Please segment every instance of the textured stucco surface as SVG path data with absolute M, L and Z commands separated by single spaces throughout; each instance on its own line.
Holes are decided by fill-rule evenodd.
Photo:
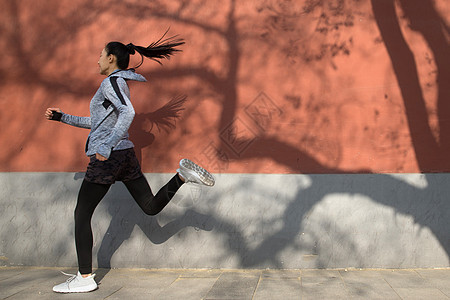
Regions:
M 116 183 L 96 210 L 92 223 L 94 234 L 94 263 L 104 267 L 199 268 L 336 268 L 340 267 L 397 268 L 448 267 L 450 205 L 448 201 L 450 176 L 446 174 L 346 175 L 278 175 L 225 174 L 217 176 L 217 185 L 212 188 L 185 185 L 167 207 L 156 217 L 146 216 L 134 202 L 122 183 Z M 77 193 L 83 173 L 1 173 L 0 177 L 1 187 L 0 216 L 0 253 L 2 265 L 76 266 L 73 230 L 73 214 Z M 171 174 L 146 174 L 154 191 L 170 178 Z

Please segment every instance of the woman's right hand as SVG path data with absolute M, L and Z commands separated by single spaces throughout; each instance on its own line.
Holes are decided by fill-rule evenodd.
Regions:
M 53 116 L 54 111 L 55 112 L 62 113 L 61 109 L 59 108 L 47 108 L 46 113 L 45 111 L 45 116 L 48 120 L 52 120 Z

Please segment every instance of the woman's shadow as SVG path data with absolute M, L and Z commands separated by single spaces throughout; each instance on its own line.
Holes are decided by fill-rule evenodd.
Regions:
M 203 230 L 210 231 L 213 229 L 215 222 L 213 217 L 204 215 L 197 212 L 193 209 L 187 209 L 183 215 L 163 226 L 160 225 L 157 218 L 146 215 L 133 200 L 124 185 L 121 183 L 113 185 L 104 200 L 107 205 L 107 209 L 112 218 L 108 228 L 103 238 L 97 254 L 98 269 L 96 273 L 99 281 L 108 273 L 111 267 L 111 260 L 113 255 L 126 240 L 129 239 L 136 225 L 138 226 L 150 241 L 156 244 L 163 243 L 186 227 L 192 227 L 196 230 Z M 180 118 L 180 114 L 188 97 L 184 96 L 177 96 L 172 99 L 162 107 L 152 112 L 140 114 L 137 114 L 130 129 L 130 133 L 131 139 L 135 145 L 135 149 L 137 157 L 141 162 L 143 149 L 152 145 L 155 139 L 155 135 L 151 132 L 155 127 L 160 131 L 168 132 L 176 128 L 176 120 Z
M 125 241 L 129 239 L 136 225 L 138 226 L 148 239 L 155 244 L 161 244 L 165 242 L 185 228 L 190 227 L 196 230 L 210 231 L 214 228 L 215 222 L 214 218 L 197 212 L 193 209 L 189 208 L 185 210 L 183 214 L 166 224 L 161 226 L 156 216 L 147 216 L 132 199 L 127 190 L 123 184 L 116 184 L 111 188 L 109 199 L 104 199 L 108 212 L 112 218 L 108 228 L 104 235 L 97 254 L 97 259 L 98 269 L 96 273 L 99 281 L 108 273 L 111 267 L 111 260 L 114 254 Z M 131 261 L 134 258 L 130 257 Z

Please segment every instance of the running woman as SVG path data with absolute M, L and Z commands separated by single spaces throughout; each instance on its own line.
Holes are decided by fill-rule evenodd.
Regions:
M 89 292 L 98 288 L 92 273 L 92 258 L 93 236 L 91 226 L 91 219 L 95 209 L 115 181 L 122 181 L 141 209 L 148 215 L 156 215 L 166 206 L 181 186 L 188 182 L 210 186 L 215 184 L 214 178 L 209 172 L 187 159 L 182 159 L 175 175 L 154 195 L 147 181 L 142 172 L 134 151 L 134 145 L 129 139 L 128 131 L 135 115 L 127 82 L 128 80 L 147 81 L 142 75 L 135 73 L 134 69 L 128 69 L 130 56 L 138 52 L 142 59 L 138 67 L 142 64 L 145 57 L 160 63 L 160 59 L 168 58 L 176 52 L 181 51 L 175 47 L 184 44 L 183 40 L 174 37 L 163 40 L 164 36 L 147 47 L 136 46 L 131 43 L 127 45 L 119 42 L 109 42 L 102 51 L 98 62 L 100 74 L 107 76 L 102 82 L 90 103 L 90 117 L 83 117 L 75 116 L 64 113 L 58 108 L 48 108 L 45 113 L 45 118 L 82 128 L 90 129 L 85 151 L 90 160 L 78 196 L 75 212 L 75 239 L 79 270 L 77 275 L 73 275 L 65 282 L 53 287 L 53 292 L 64 293 Z

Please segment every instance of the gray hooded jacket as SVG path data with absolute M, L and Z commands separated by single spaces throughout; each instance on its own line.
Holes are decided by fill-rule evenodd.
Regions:
M 147 81 L 142 75 L 136 73 L 132 70 L 116 70 L 105 79 L 102 82 L 99 88 L 90 103 L 90 117 L 81 117 L 62 113 L 61 122 L 74 126 L 82 128 L 91 129 L 86 144 L 86 155 L 90 156 L 98 153 L 108 159 L 112 150 L 122 150 L 134 147 L 133 143 L 129 139 L 128 130 L 133 120 L 135 113 L 134 109 L 130 101 L 130 93 L 126 80 Z

